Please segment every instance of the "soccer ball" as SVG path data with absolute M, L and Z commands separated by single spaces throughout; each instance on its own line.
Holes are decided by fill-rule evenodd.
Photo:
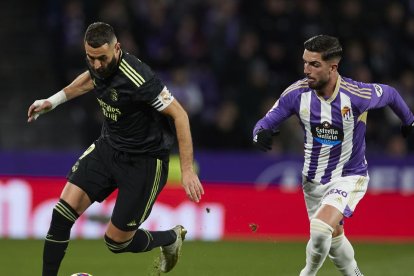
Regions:
M 91 274 L 82 272 L 80 273 L 75 273 L 70 276 L 93 276 Z

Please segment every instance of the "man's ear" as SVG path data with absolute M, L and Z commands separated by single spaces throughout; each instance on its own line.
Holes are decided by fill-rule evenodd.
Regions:
M 338 63 L 332 63 L 331 66 L 331 71 L 333 72 L 337 72 L 338 70 Z
M 340 58 L 334 58 L 329 61 L 330 63 L 331 71 L 333 72 L 337 72 L 339 67 Z
M 120 42 L 116 42 L 115 47 L 116 53 L 118 53 L 120 51 L 121 47 L 121 46 Z

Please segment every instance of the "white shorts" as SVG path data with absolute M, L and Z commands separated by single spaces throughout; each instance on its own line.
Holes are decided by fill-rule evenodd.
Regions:
M 351 217 L 358 203 L 362 199 L 366 192 L 369 180 L 369 176 L 352 175 L 352 176 L 341 177 L 334 179 L 330 182 L 323 184 L 313 181 L 308 181 L 304 176 L 302 184 L 309 219 L 312 219 L 315 215 L 320 206 L 325 204 L 330 205 L 336 208 L 346 217 Z

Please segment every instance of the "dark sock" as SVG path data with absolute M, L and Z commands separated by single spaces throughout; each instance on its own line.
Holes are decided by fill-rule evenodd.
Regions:
M 76 211 L 72 209 L 70 205 L 61 199 L 57 204 L 53 210 L 51 224 L 45 240 L 44 246 L 43 257 L 43 271 L 42 276 L 57 276 L 58 271 L 62 260 L 64 256 L 69 242 L 70 236 L 70 232 L 71 228 L 76 220 L 79 216 Z
M 132 252 L 136 253 L 149 251 L 156 247 L 168 245 L 173 243 L 176 239 L 176 234 L 173 230 L 163 231 L 149 231 L 141 229 L 138 229 L 133 238 L 125 242 L 119 243 L 114 241 L 105 235 L 105 241 L 109 249 L 110 250 L 115 253 Z

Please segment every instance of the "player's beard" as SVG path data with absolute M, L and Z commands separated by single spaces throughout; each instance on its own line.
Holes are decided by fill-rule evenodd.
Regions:
M 93 69 L 96 74 L 101 78 L 106 78 L 110 76 L 116 69 L 117 63 L 117 59 L 116 61 L 115 55 L 105 68 L 102 68 L 102 67 L 98 69 L 97 70 Z
M 317 81 L 316 79 L 312 79 L 315 81 L 311 83 L 308 82 L 309 89 L 310 88 L 316 90 L 316 91 L 321 90 L 328 84 L 329 80 L 330 79 L 325 80 L 321 80 Z

